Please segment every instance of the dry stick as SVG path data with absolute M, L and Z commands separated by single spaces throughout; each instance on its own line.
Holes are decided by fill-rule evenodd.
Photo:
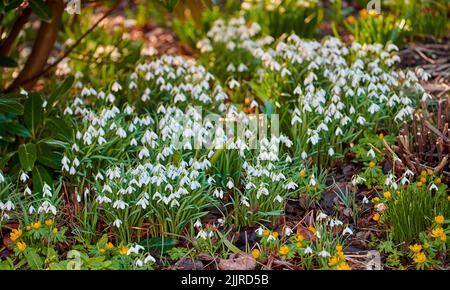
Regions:
M 32 82 L 36 80 L 42 76 L 46 74 L 56 66 L 68 56 L 84 39 L 89 34 L 107 17 L 117 8 L 122 1 L 123 0 L 118 0 L 114 5 L 113 7 L 112 7 L 88 30 L 59 58 L 45 69 L 35 76 L 27 80 L 22 82 L 22 84 Z M 10 91 L 15 89 L 15 87 L 11 87 L 6 91 Z

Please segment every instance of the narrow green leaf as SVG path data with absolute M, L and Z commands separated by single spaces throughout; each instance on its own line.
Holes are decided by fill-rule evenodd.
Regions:
M 43 187 L 45 183 L 49 185 L 52 183 L 52 179 L 50 175 L 46 169 L 41 166 L 37 165 L 38 166 L 35 166 L 32 172 L 33 186 L 33 192 L 35 193 L 42 192 Z
M 38 254 L 34 248 L 27 248 L 25 252 L 25 256 L 27 260 L 28 264 L 32 270 L 37 270 L 42 269 L 43 264 L 43 260 L 42 259 Z
M 24 106 L 24 110 L 27 114 L 24 114 L 24 119 L 25 123 L 27 126 L 31 131 L 33 136 L 36 134 L 36 130 L 38 127 L 40 123 L 42 115 L 43 109 L 43 101 L 41 95 L 37 93 L 30 93 L 28 98 L 25 102 Z

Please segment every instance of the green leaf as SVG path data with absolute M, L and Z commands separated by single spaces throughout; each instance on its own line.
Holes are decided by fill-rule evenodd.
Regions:
M 179 2 L 179 0 L 160 0 L 168 11 L 170 12 L 174 12 L 173 11 L 178 4 Z
M 32 143 L 26 143 L 28 144 L 23 144 L 19 146 L 19 157 L 22 168 L 26 171 L 31 171 L 37 158 L 37 154 L 36 145 Z
M 52 184 L 52 179 L 50 175 L 46 169 L 39 165 L 38 165 L 36 166 L 35 166 L 32 172 L 33 186 L 33 192 L 37 193 L 42 191 L 44 184 L 45 183 L 49 185 Z
M 44 1 L 40 0 L 30 0 L 29 3 L 30 6 L 33 12 L 42 20 L 46 22 L 50 22 L 52 18 L 52 13 L 49 7 Z
M 47 124 L 51 130 L 52 128 L 52 132 L 57 132 L 54 137 L 58 136 L 62 137 L 64 139 L 69 140 L 73 137 L 72 136 L 73 131 L 71 126 L 66 122 L 62 119 L 56 117 L 46 118 L 46 126 Z
M 17 62 L 13 59 L 9 57 L 0 55 L 0 67 L 4 67 L 11 68 L 16 67 L 18 66 Z
M 54 169 L 59 169 L 60 167 L 61 158 L 59 154 L 55 152 L 52 151 L 50 146 L 45 143 L 41 142 L 37 144 L 37 153 L 38 151 L 37 160 L 38 162 L 47 167 Z
M 176 245 L 178 241 L 176 239 L 172 238 L 154 237 L 156 238 L 152 238 L 141 241 L 139 244 L 144 247 L 150 252 L 152 252 L 156 250 L 161 251 L 159 252 L 164 253 L 172 248 Z
M 48 100 L 48 102 L 52 107 L 55 102 L 56 101 L 62 98 L 71 88 L 73 84 L 75 79 L 73 76 L 70 76 L 62 82 L 51 94 Z
M 22 2 L 22 0 L 12 0 L 14 1 L 10 1 L 8 5 L 6 5 L 5 10 L 5 12 L 7 12 L 11 10 L 16 9 L 18 7 L 19 7 Z
M 0 159 L 0 172 L 3 169 L 6 164 L 17 151 L 12 151 L 14 152 L 10 152 L 6 154 L 1 158 Z
M 6 130 L 7 131 L 12 134 L 16 136 L 24 137 L 25 138 L 29 138 L 31 135 L 30 131 L 20 123 L 12 123 L 7 125 Z
M 24 108 L 22 104 L 21 103 L 21 95 L 17 94 L 9 94 L 5 95 L 0 95 L 0 113 L 11 113 L 16 115 L 20 115 L 24 113 Z
M 24 116 L 24 121 L 28 128 L 32 131 L 32 135 L 35 136 L 36 134 L 36 130 L 40 123 L 43 111 L 43 101 L 41 95 L 37 93 L 30 93 L 28 98 L 25 102 L 24 106 L 24 110 L 26 113 Z
M 43 264 L 43 260 L 42 259 L 38 254 L 34 248 L 28 248 L 25 252 L 25 256 L 27 260 L 28 264 L 32 270 L 37 270 L 42 269 Z

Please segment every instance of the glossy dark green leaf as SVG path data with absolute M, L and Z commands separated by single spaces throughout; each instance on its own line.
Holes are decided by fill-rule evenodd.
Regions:
M 51 117 L 46 120 L 46 128 L 49 132 L 50 130 L 51 135 L 55 137 L 58 136 L 62 137 L 64 139 L 71 139 L 73 131 L 71 126 L 66 122 L 62 119 L 55 117 Z
M 0 95 L 0 113 L 4 113 L 7 114 L 7 113 L 19 115 L 23 114 L 24 108 L 24 107 L 21 103 L 21 97 L 23 96 L 16 94 L 9 94 L 5 95 Z
M 49 7 L 44 1 L 40 0 L 30 0 L 29 3 L 30 6 L 33 12 L 42 20 L 46 22 L 50 22 L 52 18 L 52 13 Z
M 0 171 L 5 167 L 6 163 L 10 160 L 13 155 L 17 153 L 17 151 L 12 151 L 14 152 L 9 152 L 0 158 Z
M 37 158 L 37 152 L 36 145 L 32 143 L 26 143 L 28 144 L 23 144 L 19 146 L 19 155 L 20 163 L 22 167 L 25 171 L 30 171 L 33 169 L 35 162 Z
M 9 2 L 5 7 L 5 12 L 7 12 L 12 10 L 18 8 L 23 1 L 21 0 L 12 0 L 14 1 L 9 1 Z
M 39 165 L 38 165 L 36 166 L 35 166 L 32 172 L 33 188 L 33 192 L 36 193 L 42 192 L 43 187 L 45 183 L 49 185 L 52 183 L 52 179 L 48 171 L 43 167 Z
M 75 79 L 73 76 L 70 76 L 62 82 L 51 94 L 48 100 L 48 102 L 52 107 L 55 102 L 64 97 L 64 96 L 71 88 L 73 84 Z
M 52 147 L 45 143 L 38 143 L 37 146 L 37 161 L 43 165 L 50 168 L 55 169 L 59 169 L 60 167 L 61 158 L 59 154 L 55 152 L 52 151 Z
M 11 134 L 17 136 L 23 137 L 25 138 L 29 138 L 31 135 L 30 131 L 24 126 L 22 124 L 18 123 L 14 122 L 16 123 L 11 123 L 6 126 L 6 131 Z
M 11 68 L 16 67 L 18 66 L 17 62 L 13 59 L 9 57 L 0 55 L 0 67 L 4 67 Z
M 25 102 L 24 107 L 24 119 L 25 123 L 30 130 L 32 131 L 33 136 L 40 123 L 42 117 L 43 109 L 43 101 L 41 95 L 37 93 L 30 93 L 28 98 Z

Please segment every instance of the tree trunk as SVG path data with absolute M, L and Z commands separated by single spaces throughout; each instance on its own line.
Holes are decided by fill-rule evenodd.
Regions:
M 50 23 L 42 21 L 30 55 L 27 60 L 26 64 L 17 77 L 10 86 L 7 91 L 12 91 L 22 87 L 29 90 L 37 80 L 37 78 L 44 68 L 53 49 L 61 22 L 62 16 L 65 7 L 64 0 L 48 0 L 47 4 L 50 8 L 52 12 L 52 19 Z

